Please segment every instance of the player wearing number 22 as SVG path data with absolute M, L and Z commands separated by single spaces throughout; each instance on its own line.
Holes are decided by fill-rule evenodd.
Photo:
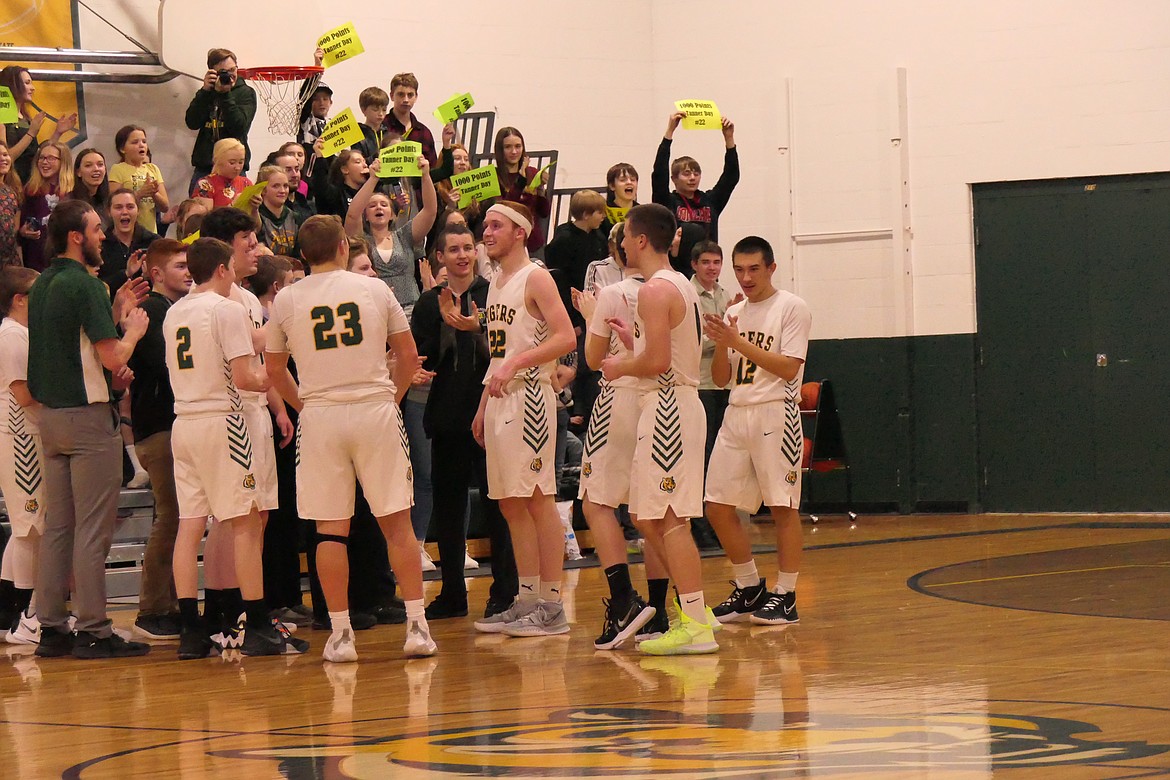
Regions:
M 706 493 L 707 515 L 732 564 L 735 586 L 732 594 L 713 611 L 721 623 L 745 620 L 768 625 L 798 623 L 795 590 L 802 545 L 799 517 L 803 439 L 798 403 L 811 323 L 809 308 L 801 298 L 773 286 L 774 254 L 767 240 L 751 235 L 738 242 L 732 252 L 732 266 L 747 300 L 729 307 L 724 317 L 705 315 L 706 333 L 718 345 L 712 363 L 712 378 L 720 387 L 732 382 L 728 408 L 709 462 Z M 735 513 L 736 507 L 754 512 L 762 503 L 770 508 L 775 523 L 779 572 L 775 590 L 770 592 L 756 570 L 749 539 Z
M 417 351 L 405 313 L 384 281 L 348 272 L 348 241 L 340 220 L 329 216 L 315 216 L 306 221 L 298 234 L 302 252 L 312 269 L 308 278 L 279 292 L 271 306 L 265 350 L 268 375 L 281 396 L 300 413 L 297 435 L 297 502 L 300 516 L 316 521 L 318 533 L 317 566 L 333 629 L 323 655 L 330 662 L 356 661 L 357 653 L 349 620 L 347 539 L 354 506 L 356 477 L 386 538 L 390 560 L 401 588 L 407 611 L 406 656 L 432 655 L 436 648 L 425 621 L 421 567 L 409 515 L 414 500 L 408 441 L 398 405 L 418 365 Z M 293 384 L 286 369 L 290 352 L 298 368 L 300 388 Z M 387 344 L 394 360 L 393 379 L 387 363 Z

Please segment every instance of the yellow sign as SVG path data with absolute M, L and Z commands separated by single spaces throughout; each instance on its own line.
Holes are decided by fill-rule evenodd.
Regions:
M 258 182 L 247 187 L 232 201 L 232 207 L 243 211 L 252 212 L 251 201 L 254 196 L 264 191 L 268 185 L 268 182 Z
M 197 230 L 192 233 L 183 239 L 182 238 L 182 243 L 190 245 L 191 244 L 200 237 L 200 232 L 201 231 Z
M 629 210 L 628 208 L 614 207 L 607 206 L 606 209 L 607 218 L 611 224 L 615 225 L 625 221 Z
M 488 165 L 462 173 L 453 175 L 450 179 L 452 189 L 460 190 L 460 199 L 457 207 L 462 209 L 471 203 L 472 199 L 485 200 L 489 198 L 499 196 L 501 192 L 496 169 L 494 165 Z
M 470 93 L 455 94 L 446 102 L 442 104 L 433 112 L 435 117 L 444 125 L 448 124 L 456 120 L 465 113 L 473 106 L 475 102 Z
M 533 178 L 526 188 L 528 192 L 534 192 L 542 185 L 542 175 L 556 164 L 556 161 L 552 161 L 537 171 Z
M 364 136 L 350 108 L 346 108 L 326 124 L 322 132 L 321 137 L 323 144 L 322 156 L 329 158 L 363 140 Z
M 721 115 L 714 101 L 694 100 L 680 100 L 675 103 L 676 110 L 687 113 L 681 124 L 683 129 L 721 129 Z
M 317 44 L 325 53 L 323 64 L 326 68 L 364 53 L 365 50 L 360 39 L 354 30 L 352 21 L 322 35 L 318 40 Z
M 421 143 L 408 141 L 395 144 L 381 150 L 379 157 L 381 166 L 377 174 L 379 178 L 414 177 L 421 177 L 421 172 L 417 163 L 418 158 L 423 155 Z
M 19 120 L 19 115 L 15 100 L 9 88 L 5 87 L 0 87 L 0 124 L 16 124 Z

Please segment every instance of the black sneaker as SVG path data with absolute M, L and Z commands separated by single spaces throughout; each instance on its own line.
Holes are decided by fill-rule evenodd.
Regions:
M 655 616 L 655 608 L 648 606 L 638 593 L 634 593 L 625 607 L 617 607 L 611 600 L 603 599 L 606 610 L 605 624 L 602 634 L 593 642 L 596 650 L 612 650 L 619 647 Z
M 106 637 L 100 638 L 88 632 L 78 632 L 74 641 L 72 652 L 74 657 L 84 659 L 100 659 L 143 656 L 149 653 L 150 649 L 147 643 L 127 641 L 117 634 L 113 633 Z
M 280 655 L 285 654 L 285 641 L 284 637 L 271 622 L 269 624 L 256 626 L 248 625 L 243 635 L 243 642 L 240 650 L 244 656 L 253 656 Z
M 210 655 L 213 644 L 204 627 L 200 626 L 197 630 L 181 630 L 178 651 L 179 660 L 189 660 L 205 658 Z
M 733 592 L 724 602 L 713 608 L 713 613 L 720 623 L 738 622 L 746 620 L 758 609 L 763 606 L 768 594 L 765 582 L 762 578 L 758 585 L 746 588 L 741 588 L 732 581 L 733 587 Z
M 42 627 L 40 639 L 35 654 L 39 657 L 62 657 L 71 655 L 74 647 L 74 635 L 70 632 L 63 632 L 53 628 Z
M 448 597 L 441 593 L 425 608 L 425 616 L 428 621 L 458 617 L 468 616 L 468 605 L 465 595 L 462 599 Z
M 670 630 L 670 625 L 669 618 L 665 611 L 661 612 L 656 612 L 654 615 L 637 633 L 635 637 L 636 642 L 640 642 L 657 638 L 664 634 Z
M 783 594 L 769 593 L 764 604 L 751 615 L 750 619 L 752 623 L 767 625 L 791 625 L 799 622 L 799 617 L 796 608 L 796 593 L 792 591 Z
M 284 624 L 283 622 L 273 617 L 271 621 L 272 628 L 281 636 L 285 643 L 284 654 L 302 654 L 308 651 L 310 646 L 308 641 L 295 637 Z
M 148 640 L 161 641 L 180 639 L 181 627 L 175 617 L 168 615 L 140 615 L 135 621 L 133 631 L 136 634 Z
M 488 618 L 505 611 L 511 607 L 513 603 L 513 599 L 507 600 L 499 600 L 489 599 L 486 605 L 483 617 Z
M 370 614 L 376 619 L 376 624 L 386 625 L 391 624 L 404 624 L 407 618 L 405 607 L 392 604 L 376 606 Z M 353 618 L 351 615 L 351 626 L 353 622 Z M 354 626 L 355 629 L 359 627 Z

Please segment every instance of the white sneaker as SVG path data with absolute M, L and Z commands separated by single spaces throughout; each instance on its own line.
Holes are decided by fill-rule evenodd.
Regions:
M 5 640 L 8 644 L 19 645 L 39 645 L 41 628 L 39 621 L 35 614 L 29 615 L 26 610 L 20 616 L 15 628 L 6 633 Z
M 127 484 L 128 489 L 143 489 L 150 486 L 150 479 L 149 474 L 145 471 L 139 471 L 134 473 L 134 475 Z
M 421 570 L 425 572 L 436 571 L 436 566 L 426 549 L 424 543 L 420 542 L 419 544 L 421 564 Z
M 476 569 L 480 568 L 480 563 L 470 555 L 469 549 L 465 548 L 465 557 L 464 566 L 465 570 Z
M 352 663 L 358 660 L 354 636 L 352 629 L 344 629 L 332 633 L 323 650 L 323 657 L 325 661 L 333 663 Z
M 417 620 L 411 620 L 408 624 L 403 651 L 407 657 L 423 657 L 433 655 L 437 649 L 437 645 L 429 634 L 429 630 L 426 624 Z

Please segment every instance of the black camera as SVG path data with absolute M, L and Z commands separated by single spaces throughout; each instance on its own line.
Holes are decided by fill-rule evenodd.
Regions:
M 218 71 L 218 82 L 224 86 L 232 84 L 233 79 L 233 75 L 230 70 L 222 69 Z

